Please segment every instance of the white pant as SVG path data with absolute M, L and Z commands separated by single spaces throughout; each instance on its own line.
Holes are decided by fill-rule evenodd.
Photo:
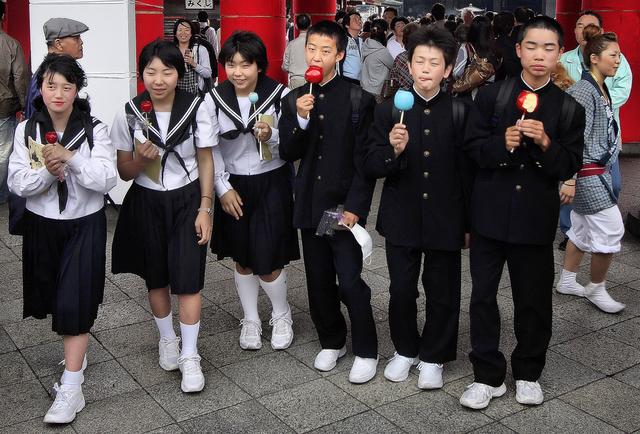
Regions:
M 624 234 L 624 226 L 621 214 L 617 205 L 615 205 L 609 208 L 590 215 L 581 215 L 572 210 L 570 215 L 571 221 L 571 227 L 566 234 L 575 246 L 582 251 L 593 253 L 616 253 L 620 251 L 621 247 L 620 242 Z

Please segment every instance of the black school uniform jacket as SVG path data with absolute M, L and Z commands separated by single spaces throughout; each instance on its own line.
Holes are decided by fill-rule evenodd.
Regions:
M 473 175 L 472 163 L 462 150 L 464 131 L 455 132 L 453 123 L 452 97 L 443 91 L 427 102 L 413 90 L 415 102 L 413 108 L 405 113 L 403 122 L 407 127 L 409 141 L 404 151 L 396 158 L 389 140 L 389 133 L 395 123 L 399 122 L 399 117 L 392 115 L 393 101 L 389 100 L 376 107 L 374 120 L 367 143 L 367 153 L 365 159 L 365 173 L 376 178 L 386 177 L 379 207 L 376 229 L 389 242 L 395 245 L 437 250 L 460 250 L 464 243 L 464 233 L 469 231 L 470 217 L 469 211 L 470 191 Z
M 375 102 L 374 97 L 358 89 L 362 93 L 357 117 L 352 117 L 351 84 L 337 76 L 321 87 L 317 85 L 313 86 L 315 104 L 310 116 L 310 121 L 306 130 L 301 129 L 297 119 L 297 113 L 292 110 L 298 97 L 309 92 L 309 84 L 298 88 L 286 95 L 281 105 L 282 115 L 279 122 L 280 143 L 279 150 L 281 159 L 292 162 L 301 160 L 295 179 L 294 226 L 298 228 L 316 228 L 324 211 L 343 203 L 345 210 L 355 214 L 360 218 L 360 224 L 364 226 L 370 207 L 376 180 L 365 176 L 363 169 L 366 136 L 372 121 Z
M 521 146 L 511 154 L 505 149 L 505 128 L 514 125 L 521 115 L 516 106 L 517 95 L 523 90 L 530 90 L 520 77 L 512 79 L 516 83 L 502 113 L 494 113 L 500 83 L 484 87 L 479 91 L 469 116 L 465 138 L 465 149 L 479 167 L 475 178 L 472 197 L 472 225 L 474 230 L 482 236 L 511 243 L 542 245 L 552 243 L 555 237 L 559 211 L 559 181 L 571 178 L 580 167 L 582 159 L 585 113 L 582 107 L 569 95 L 550 82 L 536 92 L 539 96 L 538 110 L 526 116 L 543 122 L 545 130 L 552 143 L 545 153 L 530 138 L 524 138 Z M 574 105 L 572 119 L 560 119 L 563 99 L 568 99 L 565 103 Z

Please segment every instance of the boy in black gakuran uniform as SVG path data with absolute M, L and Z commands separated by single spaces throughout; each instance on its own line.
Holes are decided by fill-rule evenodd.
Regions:
M 390 281 L 389 319 L 391 336 L 396 352 L 385 369 L 385 378 L 398 383 L 407 379 L 411 366 L 418 364 L 419 373 L 418 388 L 437 389 L 443 386 L 443 364 L 456 359 L 461 285 L 461 252 L 469 224 L 467 214 L 469 194 L 473 171 L 469 160 L 462 150 L 465 104 L 440 91 L 440 84 L 451 72 L 456 53 L 456 42 L 447 30 L 424 28 L 411 35 L 408 46 L 409 68 L 414 81 L 412 91 L 415 103 L 412 109 L 405 112 L 402 125 L 393 114 L 393 99 L 376 107 L 374 122 L 368 141 L 368 150 L 365 160 L 365 173 L 385 180 L 376 228 L 386 239 L 386 250 Z M 426 296 L 426 322 L 421 336 L 417 331 L 417 316 L 418 280 L 423 253 L 425 258 L 422 278 Z
M 349 231 L 339 229 L 332 238 L 316 236 L 316 229 L 325 210 L 344 204 L 343 224 L 352 228 L 358 222 L 364 226 L 369 210 L 375 182 L 366 178 L 362 169 L 365 136 L 372 120 L 374 101 L 372 97 L 335 74 L 335 66 L 344 56 L 346 41 L 345 33 L 335 22 L 323 21 L 311 27 L 307 34 L 306 49 L 306 63 L 323 68 L 323 80 L 314 87 L 311 95 L 309 85 L 302 86 L 285 97 L 282 104 L 282 116 L 279 123 L 280 139 L 280 157 L 288 161 L 301 160 L 295 181 L 294 226 L 301 229 L 311 316 L 318 332 L 322 349 L 315 359 L 314 367 L 327 372 L 335 367 L 337 359 L 345 354 L 346 328 L 345 320 L 340 310 L 340 300 L 347 306 L 351 323 L 353 350 L 356 356 L 349 378 L 352 383 L 368 382 L 376 374 L 377 360 L 377 336 L 370 302 L 371 290 L 361 278 L 363 256 L 359 245 Z

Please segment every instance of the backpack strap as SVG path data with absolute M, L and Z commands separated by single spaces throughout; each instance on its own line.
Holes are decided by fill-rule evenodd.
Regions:
M 510 96 L 515 88 L 516 78 L 510 78 L 500 83 L 493 114 L 491 121 L 493 127 L 495 128 L 497 124 L 509 101 Z
M 351 109 L 352 107 L 351 115 L 351 119 L 353 128 L 355 132 L 359 123 L 359 119 L 360 115 L 359 112 L 361 103 L 362 95 L 362 89 L 358 86 L 354 84 L 350 84 L 350 91 Z
M 454 135 L 457 143 L 459 143 L 463 136 L 461 136 L 464 131 L 464 125 L 466 114 L 466 107 L 465 103 L 458 99 L 453 98 L 451 99 L 452 105 L 452 116 L 454 131 Z

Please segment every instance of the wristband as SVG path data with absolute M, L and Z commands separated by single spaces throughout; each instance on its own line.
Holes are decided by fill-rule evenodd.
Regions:
M 205 212 L 211 216 L 213 215 L 213 209 L 211 208 L 198 208 L 198 212 Z

